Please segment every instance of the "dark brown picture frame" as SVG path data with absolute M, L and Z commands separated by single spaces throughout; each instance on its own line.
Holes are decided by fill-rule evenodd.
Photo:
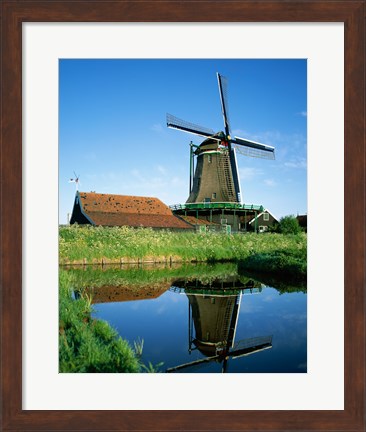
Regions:
M 1 212 L 1 366 L 2 430 L 43 431 L 65 430 L 84 431 L 110 430 L 183 431 L 253 430 L 290 431 L 300 430 L 315 431 L 365 431 L 365 167 L 365 0 L 347 1 L 310 0 L 292 1 L 195 0 L 191 1 L 159 0 L 129 0 L 59 1 L 3 0 L 1 7 Z M 345 246 L 345 318 L 344 322 L 345 342 L 344 370 L 345 382 L 345 408 L 339 411 L 100 411 L 31 411 L 22 409 L 22 174 L 22 24 L 26 22 L 343 22 L 345 30 L 345 166 L 345 185 L 344 208 L 334 208 L 335 213 L 344 211 Z

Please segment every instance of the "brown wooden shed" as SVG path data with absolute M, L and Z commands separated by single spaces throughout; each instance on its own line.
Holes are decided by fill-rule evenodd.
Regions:
M 169 229 L 180 230 L 193 229 L 192 225 L 173 214 L 169 207 L 157 198 L 108 194 L 77 192 L 75 198 L 70 224 L 89 224 L 99 226 L 119 226 L 142 227 L 149 227 L 159 229 Z

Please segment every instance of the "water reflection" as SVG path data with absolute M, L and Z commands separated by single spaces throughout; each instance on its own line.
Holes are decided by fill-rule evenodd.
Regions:
M 239 312 L 243 293 L 261 293 L 261 287 L 255 287 L 255 281 L 249 281 L 250 288 L 237 289 L 230 284 L 228 293 L 224 287 L 226 281 L 216 280 L 216 284 L 212 284 L 208 287 L 200 287 L 197 293 L 197 281 L 193 289 L 185 284 L 184 289 L 189 301 L 188 314 L 189 338 L 188 345 L 189 354 L 197 348 L 205 358 L 183 364 L 167 369 L 167 372 L 173 372 L 194 367 L 207 362 L 214 361 L 222 364 L 222 372 L 226 372 L 229 358 L 238 358 L 259 352 L 272 347 L 272 335 L 242 339 L 236 342 L 235 339 L 239 316 Z M 170 289 L 175 292 L 182 290 L 176 284 Z M 219 294 L 214 293 L 214 285 L 219 285 Z
M 95 311 L 95 317 L 107 320 L 125 338 L 132 343 L 140 338 L 144 339 L 144 360 L 156 363 L 163 361 L 165 372 L 306 372 L 306 286 L 298 283 L 290 285 L 284 281 L 270 281 L 270 286 L 266 278 L 240 273 L 235 264 L 220 264 L 214 266 L 204 265 L 172 266 L 161 268 L 131 268 L 125 269 L 107 268 L 87 268 L 74 270 L 76 293 L 85 291 L 91 296 Z

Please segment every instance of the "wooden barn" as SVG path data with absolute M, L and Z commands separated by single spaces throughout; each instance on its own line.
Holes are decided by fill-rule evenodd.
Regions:
M 150 227 L 155 229 L 192 230 L 193 226 L 189 223 L 174 215 L 168 206 L 158 199 L 153 197 L 144 197 L 93 193 L 77 192 L 75 198 L 70 224 L 89 224 L 99 226 L 119 226 L 142 227 Z
M 297 215 L 296 219 L 297 219 L 300 226 L 304 231 L 305 232 L 307 232 L 307 216 L 306 214 L 304 215 Z
M 255 230 L 255 226 L 257 226 L 257 230 L 259 233 L 268 231 L 270 226 L 272 226 L 277 223 L 278 223 L 278 221 L 276 217 L 270 213 L 268 209 L 266 209 L 260 213 L 255 217 L 247 222 L 250 230 Z

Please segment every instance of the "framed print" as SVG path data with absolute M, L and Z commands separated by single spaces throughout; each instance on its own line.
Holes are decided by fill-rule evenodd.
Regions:
M 93 69 L 98 71 L 97 75 L 101 83 L 106 82 L 101 71 L 106 67 L 120 67 L 117 77 L 117 84 L 132 66 L 139 76 L 138 90 L 134 91 L 134 99 L 141 93 L 146 100 L 138 100 L 138 109 L 149 101 L 153 102 L 157 125 L 166 112 L 157 109 L 157 98 L 149 95 L 151 90 L 149 78 L 152 74 L 155 78 L 153 88 L 159 91 L 159 103 L 165 96 L 158 81 L 165 73 L 165 80 L 170 76 L 177 80 L 178 72 L 172 73 L 171 68 L 178 64 L 180 72 L 186 79 L 188 71 L 194 71 L 194 80 L 198 80 L 199 65 L 203 63 L 206 69 L 214 61 L 216 65 L 220 62 L 222 68 L 234 63 L 233 71 L 244 70 L 248 72 L 250 65 L 267 64 L 281 66 L 281 79 L 286 82 L 292 80 L 298 88 L 299 84 L 298 74 L 294 74 L 294 67 L 290 67 L 291 64 L 300 62 L 303 77 L 306 63 L 311 83 L 308 101 L 308 106 L 313 115 L 309 116 L 309 163 L 310 169 L 309 196 L 323 197 L 314 207 L 313 199 L 309 199 L 309 208 L 313 216 L 309 222 L 309 231 L 314 234 L 309 235 L 309 262 L 312 291 L 308 304 L 304 301 L 306 297 L 305 293 L 291 294 L 291 299 L 296 296 L 301 304 L 296 315 L 290 311 L 283 313 L 287 320 L 286 324 L 292 332 L 291 336 L 284 336 L 274 330 L 279 318 L 272 318 L 272 326 L 263 328 L 267 319 L 260 319 L 251 335 L 247 334 L 247 338 L 273 335 L 274 342 L 273 347 L 254 355 L 230 362 L 229 369 L 248 366 L 249 361 L 262 357 L 262 366 L 266 366 L 266 373 L 251 374 L 242 372 L 233 379 L 224 377 L 219 373 L 217 380 L 225 380 L 227 389 L 234 393 L 239 386 L 251 389 L 225 407 L 225 401 L 215 399 L 216 381 L 210 380 L 207 374 L 195 374 L 194 380 L 209 389 L 204 400 L 196 400 L 195 393 L 183 400 L 172 397 L 169 388 L 172 384 L 181 393 L 190 393 L 191 382 L 178 373 L 170 374 L 169 380 L 164 373 L 151 379 L 159 381 L 160 398 L 153 398 L 154 386 L 146 385 L 145 381 L 151 377 L 121 374 L 72 374 L 72 381 L 77 381 L 72 394 L 65 398 L 64 391 L 69 387 L 71 378 L 63 373 L 57 374 L 57 360 L 52 354 L 57 352 L 57 347 L 53 346 L 54 342 L 53 334 L 58 325 L 54 310 L 57 305 L 52 296 L 55 290 L 44 290 L 41 285 L 52 286 L 56 284 L 54 278 L 58 268 L 56 242 L 57 234 L 51 218 L 38 218 L 38 206 L 23 204 L 23 213 L 25 217 L 24 234 L 23 238 L 25 246 L 23 295 L 29 299 L 23 307 L 24 323 L 24 341 L 23 348 L 27 354 L 23 362 L 23 404 L 26 409 L 54 408 L 65 409 L 73 408 L 94 409 L 163 409 L 195 409 L 198 405 L 203 409 L 258 409 L 258 402 L 260 398 L 260 407 L 268 409 L 281 409 L 285 408 L 298 409 L 343 409 L 343 348 L 340 336 L 343 332 L 343 286 L 340 282 L 343 278 L 343 246 L 338 244 L 330 250 L 326 246 L 330 241 L 323 237 L 335 230 L 340 234 L 340 217 L 334 220 L 334 227 L 329 220 L 327 224 L 328 230 L 319 231 L 320 225 L 311 223 L 311 220 L 316 220 L 315 211 L 327 212 L 330 203 L 338 199 L 343 186 L 343 150 L 343 85 L 343 42 L 343 24 L 322 25 L 318 24 L 302 26 L 296 29 L 289 25 L 259 23 L 254 26 L 250 25 L 233 26 L 229 24 L 211 23 L 205 26 L 192 24 L 174 25 L 156 23 L 147 25 L 143 23 L 132 25 L 115 24 L 111 27 L 92 24 L 77 26 L 73 24 L 64 24 L 50 27 L 33 23 L 25 23 L 23 32 L 28 45 L 23 49 L 25 60 L 23 64 L 24 77 L 33 76 L 31 86 L 25 81 L 23 96 L 27 102 L 24 119 L 25 128 L 23 142 L 25 155 L 23 168 L 25 173 L 25 196 L 32 196 L 32 202 L 42 202 L 44 194 L 48 196 L 48 211 L 55 211 L 57 206 L 51 204 L 57 200 L 54 188 L 60 185 L 60 219 L 64 217 L 62 202 L 65 194 L 62 190 L 65 186 L 70 189 L 66 194 L 72 201 L 72 195 L 75 188 L 73 183 L 68 183 L 68 174 L 61 175 L 65 165 L 63 132 L 64 128 L 64 113 L 75 111 L 74 105 L 86 98 L 74 91 L 65 93 L 73 95 L 74 103 L 65 111 L 64 68 L 76 61 L 79 69 L 85 65 L 93 65 Z M 146 340 L 145 351 L 148 362 L 152 360 L 148 353 L 148 344 L 156 333 L 155 351 L 161 341 L 170 340 L 169 351 L 184 351 L 188 364 L 193 357 L 197 360 L 196 351 L 186 353 L 188 321 L 179 327 L 179 322 L 176 318 L 171 326 L 175 340 L 183 334 L 182 343 L 172 350 L 173 341 L 169 334 L 164 337 L 165 326 L 160 323 L 159 333 L 150 331 L 155 325 L 159 325 L 159 321 L 156 317 L 148 322 L 150 335 L 147 339 L 140 330 L 138 336 L 132 338 L 131 344 L 140 337 Z M 283 346 L 290 345 L 291 340 L 298 345 L 291 356 L 292 369 L 283 361 L 278 363 L 263 361 L 263 357 L 276 352 L 282 338 Z M 249 301 L 267 298 L 267 295 L 243 296 L 243 304 L 238 322 L 239 329 L 236 333 L 239 341 L 243 339 L 242 334 L 250 328 L 250 322 L 242 328 L 241 325 L 250 314 Z M 135 170 L 142 170 L 143 158 L 139 158 L 138 165 L 133 161 L 135 157 L 128 157 L 126 148 L 122 142 L 123 154 L 115 158 L 118 164 L 116 172 L 123 171 L 129 173 L 129 165 Z M 249 46 L 240 48 L 240 55 L 243 59 L 233 60 L 225 58 L 229 40 L 253 40 Z M 190 38 L 195 41 L 195 48 L 200 40 L 201 49 L 198 55 L 207 56 L 207 47 L 206 38 L 213 42 L 216 57 L 224 57 L 219 59 L 196 59 L 186 60 L 184 57 L 196 55 L 192 43 L 188 43 Z M 332 165 L 328 171 L 327 183 L 321 178 L 323 169 L 312 169 L 320 164 L 327 165 L 328 157 L 327 146 L 314 146 L 319 141 L 326 142 L 329 138 L 332 142 Z M 323 303 L 331 286 L 332 309 L 327 311 L 327 321 L 321 325 L 316 324 L 316 308 L 327 308 Z M 310 326 L 308 333 L 310 348 L 308 354 L 304 353 L 306 320 L 304 309 L 306 303 Z M 326 366 L 327 375 L 324 372 L 324 362 L 326 358 L 320 347 L 333 350 L 333 363 Z M 121 393 L 117 399 L 113 395 L 118 392 L 118 388 L 126 385 L 127 380 L 134 393 Z M 333 103 L 326 111 L 327 116 L 320 114 L 314 115 L 318 111 L 324 111 L 324 105 L 318 101 L 329 98 Z M 210 271 L 235 276 L 235 269 L 224 269 L 222 264 L 221 269 L 214 269 L 210 265 Z M 72 149 L 67 158 L 74 163 L 81 144 L 77 143 Z M 35 232 L 45 230 L 50 234 L 42 242 L 37 238 L 32 237 Z M 61 107 L 57 117 L 57 99 L 55 90 L 59 81 Z M 279 379 L 285 395 L 292 395 L 280 399 L 276 398 Z M 89 154 L 93 138 L 85 140 L 86 131 L 82 131 L 81 139 L 88 142 L 88 152 L 82 152 L 83 156 Z M 57 129 L 51 126 L 56 118 L 60 119 L 59 145 L 57 145 Z M 131 30 L 135 35 L 148 33 L 150 42 L 147 46 L 145 41 L 130 34 Z M 290 139 L 290 148 L 301 145 L 298 134 Z M 98 387 L 103 398 L 94 394 L 92 401 L 88 400 L 88 394 L 92 394 L 92 387 Z M 152 153 L 144 172 L 153 172 L 154 166 Z M 292 124 L 296 120 L 303 125 L 307 121 L 305 116 L 295 115 L 295 120 L 291 114 Z M 144 150 L 156 152 L 162 145 L 158 142 Z M 296 323 L 302 327 L 301 339 L 294 335 Z M 170 362 L 164 359 L 167 368 L 185 363 L 184 361 Z M 130 103 L 128 115 L 132 118 L 140 118 L 139 112 L 132 114 L 133 107 Z M 111 99 L 105 104 L 96 104 L 104 110 L 110 111 Z M 262 238 L 248 234 L 243 241 L 256 241 Z M 135 39 L 134 45 L 121 45 L 118 41 Z M 98 166 L 94 173 L 100 170 L 104 152 L 97 157 Z M 277 146 L 284 149 L 285 134 L 281 131 L 281 139 Z M 159 198 L 164 191 L 163 182 L 159 181 L 159 189 L 156 193 Z M 317 386 L 317 393 L 309 399 L 310 391 L 315 382 Z M 274 81 L 277 91 L 281 86 L 278 72 Z M 131 172 L 136 187 L 141 175 Z M 329 263 L 339 263 L 330 273 L 323 268 L 329 268 Z M 164 304 L 158 306 L 160 313 L 159 318 L 164 319 Z M 285 102 L 284 89 L 279 95 L 283 104 L 288 106 L 290 102 Z M 181 57 L 179 60 L 169 60 L 172 51 Z M 300 375 L 309 362 L 309 371 L 305 378 Z M 32 261 L 33 257 L 44 262 L 41 268 Z M 263 169 L 265 161 L 258 159 L 257 169 Z M 126 80 L 129 88 L 133 88 L 133 76 Z M 41 132 L 32 133 L 38 123 L 43 128 Z M 168 163 L 163 163 L 163 155 L 160 153 L 159 162 L 162 166 L 168 167 Z M 144 129 L 149 130 L 149 125 L 139 126 L 140 136 Z M 332 380 L 332 391 L 330 395 L 327 382 Z M 278 57 L 278 60 L 265 60 L 269 55 Z M 101 91 L 102 84 L 98 84 L 98 92 L 106 94 L 111 92 Z M 60 181 L 57 180 L 57 161 L 59 163 Z M 294 44 L 285 43 L 289 38 L 290 31 Z M 205 32 L 205 39 L 199 39 L 203 27 Z M 40 354 L 46 363 L 41 365 L 38 361 Z M 119 185 L 127 185 L 127 180 L 118 180 Z M 198 316 L 192 314 L 192 322 L 198 322 Z M 280 367 L 283 373 L 270 375 Z M 90 78 L 86 81 L 90 83 L 91 72 L 81 74 Z M 60 239 L 60 252 L 64 249 L 65 244 Z M 268 389 L 264 395 L 259 389 L 264 386 Z M 293 397 L 293 386 L 296 386 L 297 398 Z M 75 71 L 70 74 L 73 82 L 77 75 Z M 286 301 L 287 295 L 281 295 L 279 301 Z M 85 114 L 88 108 L 79 109 L 75 110 Z M 274 164 L 278 166 L 281 155 L 278 155 Z M 112 180 L 109 179 L 107 192 L 110 192 Z M 268 48 L 267 40 L 272 40 L 274 45 Z M 239 240 L 243 237 L 234 235 L 229 238 Z M 332 195 L 327 184 L 333 185 L 332 191 L 336 196 Z M 332 81 L 323 79 L 332 73 Z M 113 196 L 117 204 L 123 198 Z M 153 363 L 164 361 L 156 356 Z M 106 153 L 108 169 L 112 166 Z M 35 254 L 35 244 L 42 245 Z M 159 141 L 166 142 L 166 138 L 162 134 Z M 172 159 L 179 160 L 184 158 L 183 154 Z M 182 147 L 180 142 L 175 142 L 175 148 Z M 255 361 L 254 366 L 258 372 L 259 362 Z M 41 160 L 47 159 L 47 166 L 43 166 Z M 148 190 L 150 191 L 154 184 L 150 180 Z M 184 301 L 187 296 L 181 295 L 178 300 Z M 175 163 L 176 171 L 183 164 Z M 43 324 L 44 319 L 50 324 L 45 328 Z M 141 324 L 136 324 L 129 327 L 141 328 Z M 300 195 L 300 188 L 297 184 L 296 194 Z M 211 367 L 220 366 L 220 362 L 215 362 Z M 103 276 L 108 276 L 111 272 L 103 271 Z M 127 313 L 119 313 L 115 316 L 123 317 Z M 292 321 L 291 315 L 296 317 L 298 323 Z M 43 395 L 48 395 L 45 401 L 39 398 Z M 144 79 L 142 74 L 145 69 L 148 72 Z M 203 263 L 199 272 L 204 275 Z M 165 296 L 168 292 L 157 299 L 163 301 Z M 272 65 L 270 76 L 275 76 Z M 134 194 L 130 185 L 127 192 Z M 232 250 L 231 246 L 227 245 L 225 251 Z M 174 308 L 169 302 L 169 313 Z M 183 307 L 184 320 L 188 317 Z M 220 44 L 225 36 L 228 42 Z M 117 106 L 112 112 L 113 116 L 118 110 Z M 91 123 L 98 124 L 100 120 L 96 119 Z M 43 281 L 42 285 L 36 284 L 39 279 Z M 143 152 L 143 142 L 138 148 Z M 171 293 L 173 299 L 178 301 L 174 293 Z M 145 67 L 135 70 L 142 63 Z M 159 67 L 159 75 L 153 68 Z M 38 305 L 42 305 L 42 311 L 38 311 Z M 64 362 L 60 369 L 65 372 Z M 298 60 L 299 55 L 307 60 Z M 283 162 L 292 162 L 287 157 Z M 326 281 L 322 276 L 325 272 L 327 276 Z M 183 52 L 189 46 L 188 54 Z M 128 141 L 133 142 L 135 138 L 131 137 Z M 179 192 L 175 187 L 174 196 Z M 257 311 L 254 318 L 259 320 Z M 305 84 L 301 85 L 305 94 Z M 177 102 L 185 98 L 183 94 Z M 32 129 L 28 134 L 28 124 Z M 169 141 L 169 147 L 173 147 L 173 143 Z M 139 304 L 135 302 L 131 306 L 135 307 Z M 63 273 L 60 265 L 60 278 Z M 72 46 L 66 46 L 68 40 Z M 256 56 L 259 60 L 250 60 Z M 59 156 L 55 150 L 59 147 Z M 305 174 L 301 171 L 297 177 Z M 94 190 L 91 186 L 85 190 Z M 213 237 L 209 237 L 212 246 Z M 175 280 L 173 286 L 179 286 Z M 238 55 L 238 48 L 233 51 Z M 85 186 L 86 178 L 81 183 Z M 328 256 L 325 263 L 323 256 Z M 37 269 L 41 270 L 42 274 L 38 274 Z M 144 319 L 148 314 L 145 309 Z M 189 118 L 188 113 L 182 117 Z M 149 135 L 151 144 L 153 136 Z M 42 181 L 46 175 L 47 182 Z M 275 310 L 271 308 L 272 317 Z M 326 121 L 329 127 L 323 126 Z M 106 135 L 103 131 L 103 142 Z M 170 37 L 168 42 L 166 31 Z M 88 115 L 88 123 L 92 113 Z M 48 167 L 56 167 L 48 171 Z M 114 89 L 121 85 L 115 84 Z M 228 238 L 224 235 L 223 242 Z M 189 336 L 193 343 L 194 337 Z M 75 355 L 71 360 L 74 364 Z M 289 370 L 295 371 L 288 375 Z M 87 47 L 83 41 L 88 41 Z M 104 118 L 102 112 L 99 118 Z M 92 165 L 92 159 L 87 165 Z M 266 174 L 270 168 L 265 168 Z M 94 304 L 95 310 L 99 304 Z M 210 310 L 216 310 L 211 305 Z M 301 105 L 305 104 L 304 97 Z M 71 117 L 76 118 L 75 112 Z M 31 154 L 26 150 L 32 149 Z M 251 162 L 250 168 L 255 167 Z M 296 170 L 302 169 L 297 165 Z M 316 350 L 311 348 L 318 345 Z M 57 393 L 52 389 L 58 388 Z M 164 65 L 162 73 L 161 63 Z M 304 77 L 301 82 L 306 83 Z M 116 105 L 120 105 L 119 98 Z M 82 192 L 80 200 L 84 198 Z M 195 240 L 201 236 L 194 236 Z M 332 240 L 334 245 L 336 236 Z M 36 335 L 43 335 L 40 339 Z M 285 384 L 289 387 L 285 391 Z M 128 165 L 122 168 L 127 161 Z M 152 308 L 153 301 L 149 302 Z M 118 327 L 127 327 L 127 324 Z M 88 61 L 85 57 L 93 59 Z M 66 59 L 59 60 L 62 56 Z M 83 276 L 88 273 L 83 271 Z M 258 305 L 253 306 L 258 310 Z M 259 305 L 259 310 L 264 306 Z M 57 64 L 59 72 L 57 76 Z M 171 90 L 167 93 L 175 93 Z M 287 167 L 283 166 L 284 172 Z M 215 76 L 215 71 L 211 73 Z M 52 379 L 56 377 L 56 382 Z M 61 49 L 62 53 L 57 52 Z M 39 228 L 35 229 L 40 224 Z
M 2 427 L 6 430 L 326 430 L 363 431 L 365 427 L 365 151 L 365 1 L 236 2 L 116 1 L 6 1 L 2 3 L 2 83 L 1 198 L 2 374 L 1 385 L 3 410 Z M 145 374 L 65 374 L 58 371 L 58 239 L 59 99 L 62 95 L 60 66 L 67 59 L 160 59 L 214 59 L 301 59 L 307 63 L 309 194 L 308 361 L 306 373 L 192 374 Z

